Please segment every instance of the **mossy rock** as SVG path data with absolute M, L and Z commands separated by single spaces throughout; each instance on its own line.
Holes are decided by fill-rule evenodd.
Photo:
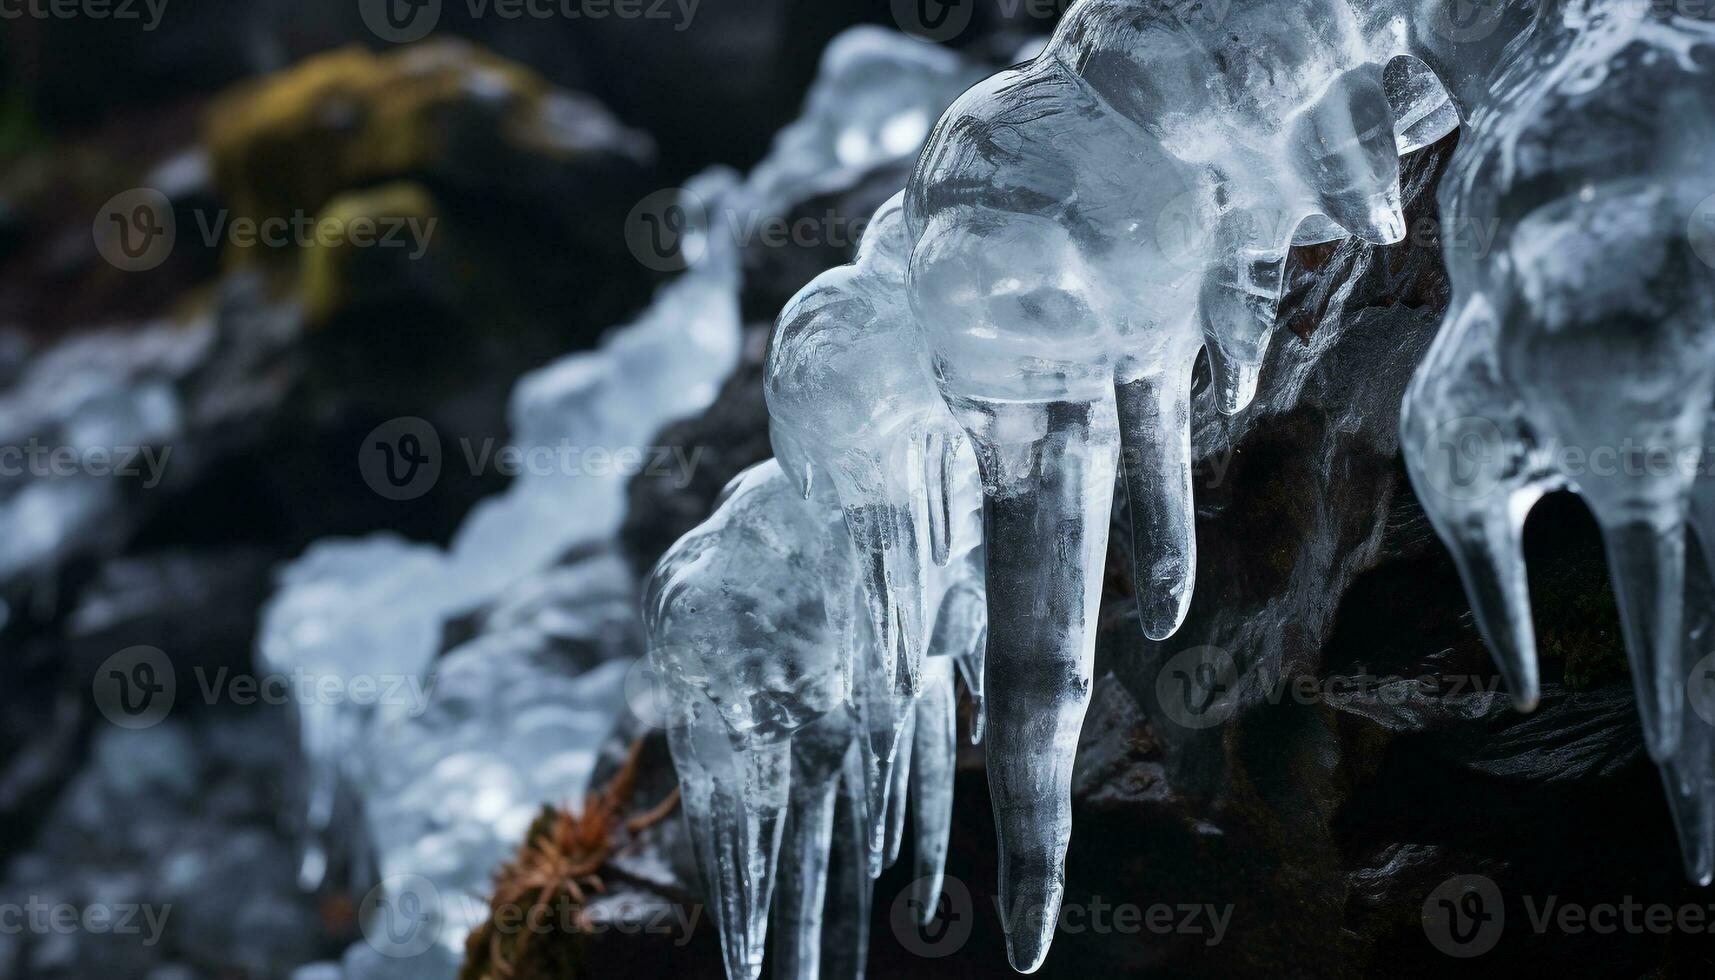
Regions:
M 367 189 L 340 194 L 327 202 L 300 254 L 298 292 L 310 324 L 324 323 L 354 298 L 360 283 L 372 278 L 356 273 L 359 261 L 410 262 L 428 259 L 440 218 L 433 198 L 420 183 L 397 181 Z
M 556 88 L 532 70 L 464 42 L 446 39 L 375 54 L 355 46 L 307 59 L 289 70 L 241 85 L 219 98 L 206 114 L 203 134 L 217 190 L 236 219 L 264 219 L 321 214 L 331 200 L 343 192 L 401 179 L 506 190 L 504 184 L 521 183 L 587 157 L 618 155 L 645 163 L 653 151 L 647 136 L 625 129 L 594 101 Z

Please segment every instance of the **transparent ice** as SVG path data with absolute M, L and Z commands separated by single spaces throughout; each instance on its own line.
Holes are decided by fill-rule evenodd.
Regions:
M 1166 639 L 1180 626 L 1191 599 L 1195 558 L 1189 431 L 1194 363 L 1206 350 L 1218 409 L 1238 412 L 1253 398 L 1274 322 L 1289 247 L 1353 234 L 1380 245 L 1404 236 L 1397 155 L 1438 138 L 1458 123 L 1444 88 L 1412 54 L 1428 22 L 1427 3 L 1364 4 L 1325 0 L 1173 4 L 1152 0 L 1083 0 L 1068 12 L 1040 57 L 987 79 L 965 93 L 939 121 L 907 187 L 908 296 L 946 402 L 974 444 L 985 485 L 990 643 L 987 665 L 988 760 L 1001 845 L 1001 901 L 1025 912 L 1010 924 L 1009 954 L 1015 968 L 1034 971 L 1046 954 L 1062 891 L 1062 862 L 1070 831 L 1069 780 L 1090 683 L 1112 490 L 1122 467 L 1130 505 L 1141 623 L 1149 638 Z
M 916 155 L 936 118 L 956 96 L 983 74 L 977 66 L 951 50 L 889 30 L 867 25 L 850 28 L 833 39 L 823 53 L 816 79 L 807 94 L 800 117 L 777 134 L 768 157 L 751 172 L 746 189 L 772 213 L 783 212 L 787 206 L 865 170 Z
M 519 381 L 512 402 L 513 443 L 521 449 L 560 445 L 644 446 L 668 422 L 704 409 L 737 362 L 740 342 L 738 249 L 745 226 L 717 224 L 723 215 L 749 221 L 786 212 L 799 201 L 868 168 L 914 155 L 935 116 L 980 72 L 957 54 L 890 32 L 856 27 L 832 41 L 800 118 L 783 130 L 769 154 L 741 183 L 717 168 L 685 186 L 704 207 L 685 210 L 709 219 L 685 254 L 701 256 L 691 269 L 664 288 L 653 305 L 596 351 L 569 356 Z M 384 572 L 401 598 L 393 632 L 373 637 L 373 647 L 340 642 L 337 627 L 322 631 L 335 641 L 317 656 L 342 678 L 364 670 L 373 649 L 398 650 L 426 671 L 436 649 L 424 652 L 419 635 L 440 632 L 446 619 L 498 601 L 489 618 L 529 616 L 529 609 L 507 605 L 541 569 L 576 548 L 612 537 L 623 516 L 624 476 L 567 478 L 527 476 L 471 514 L 435 573 L 430 562 L 411 562 L 422 583 L 451 579 L 456 596 L 416 592 L 405 583 L 412 570 Z M 838 804 L 829 906 L 837 916 L 827 927 L 837 946 L 830 960 L 861 973 L 867 943 L 870 817 L 842 796 Z M 405 868 L 418 859 L 433 869 L 439 844 L 469 836 L 481 846 L 456 848 L 447 862 L 464 880 L 477 856 L 489 854 L 491 823 L 419 840 L 396 827 L 427 828 L 441 818 L 433 811 L 396 814 L 404 822 L 387 831 L 390 867 Z M 334 758 L 334 745 L 363 758 L 372 740 L 383 740 L 379 754 L 392 751 L 368 718 L 309 723 L 302 734 L 306 745 L 330 747 L 317 758 Z M 361 605 L 342 595 L 337 576 L 292 618 L 327 620 L 330 627 L 352 619 Z M 384 564 L 408 544 L 380 537 L 318 546 L 352 551 L 350 562 Z M 398 962 L 359 942 L 345 960 L 347 980 L 384 976 Z M 481 768 L 439 772 L 443 793 L 466 798 L 486 785 Z M 486 734 L 472 735 L 472 745 L 505 743 L 515 719 L 503 713 L 482 713 Z M 326 861 L 322 843 L 313 835 L 307 844 L 306 881 L 319 875 Z M 860 798 L 867 780 L 860 761 L 851 778 Z M 280 649 L 280 636 L 265 628 L 260 647 Z M 330 763 L 311 776 L 318 785 L 338 775 Z M 292 580 L 305 586 L 313 577 L 307 569 Z M 409 798 L 429 807 L 433 798 L 413 793 Z M 285 655 L 309 660 L 309 650 Z
M 462 954 L 466 937 L 490 912 L 486 901 L 495 869 L 513 854 L 544 805 L 580 801 L 624 698 L 623 685 L 631 662 L 617 659 L 580 673 L 576 662 L 528 643 L 512 643 L 502 636 L 482 639 L 455 650 L 436 665 L 431 701 L 397 712 L 373 733 L 363 768 L 364 808 L 384 890 L 408 888 L 429 897 L 418 928 L 433 930 L 435 941 L 449 951 Z
M 852 656 L 846 648 L 859 634 L 846 624 L 856 582 L 834 509 L 807 507 L 773 461 L 748 469 L 728 486 L 713 516 L 670 548 L 649 578 L 643 602 L 650 661 L 664 685 L 672 712 L 666 723 L 698 867 L 721 934 L 729 978 L 755 978 L 761 971 L 768 915 L 790 795 L 796 802 L 789 856 L 828 854 L 832 804 L 826 793 L 856 754 L 857 724 L 847 707 L 852 698 Z M 808 905 L 826 890 L 817 869 L 789 862 L 801 875 L 785 893 L 795 910 L 790 921 L 811 923 Z M 795 770 L 804 776 L 793 793 Z
M 317 683 L 334 678 L 342 690 L 355 677 L 423 677 L 441 649 L 444 624 L 494 602 L 568 553 L 612 538 L 623 518 L 627 473 L 617 466 L 605 471 L 573 467 L 527 468 L 505 492 L 482 502 L 467 517 L 447 550 L 388 535 L 319 542 L 280 573 L 280 590 L 266 607 L 257 650 L 263 667 Z M 711 235 L 699 266 L 665 286 L 638 320 L 620 328 L 597 350 L 568 356 L 520 379 L 509 407 L 514 446 L 524 451 L 540 448 L 558 460 L 560 447 L 646 448 L 661 426 L 706 407 L 738 360 L 740 342 L 736 246 Z M 298 698 L 307 785 L 302 881 L 313 888 L 327 870 L 329 843 L 355 843 L 355 827 L 332 826 L 347 761 L 358 756 L 375 712 L 349 703 Z M 724 201 L 739 193 L 736 176 L 717 168 L 691 181 L 686 189 L 703 200 Z
M 1443 230 L 1454 295 L 1446 322 L 1405 398 L 1402 429 L 1408 466 L 1419 497 L 1455 557 L 1478 622 L 1521 708 L 1535 706 L 1540 685 L 1522 541 L 1525 516 L 1544 493 L 1567 487 L 1581 494 L 1602 530 L 1649 753 L 1664 767 L 1691 877 L 1706 884 L 1715 870 L 1715 794 L 1710 793 L 1710 724 L 1687 709 L 1687 672 L 1711 649 L 1703 609 L 1686 616 L 1687 525 L 1695 529 L 1708 559 L 1715 529 L 1715 492 L 1702 472 L 1715 374 L 1715 137 L 1709 70 L 1715 59 L 1715 13 L 1625 0 L 1559 0 L 1545 4 L 1492 77 L 1463 96 L 1470 125 L 1441 188 Z
M 921 698 L 900 688 L 871 623 L 842 509 L 830 493 L 805 494 L 772 459 L 743 473 L 725 490 L 713 516 L 670 548 L 650 577 L 643 604 L 650 659 L 666 690 L 668 734 L 698 866 L 721 937 L 728 975 L 736 980 L 760 975 L 771 903 L 780 929 L 775 952 L 787 976 L 818 977 L 825 954 L 861 975 L 872 879 L 903 850 L 906 796 L 916 800 L 916 868 L 938 884 L 946 856 L 956 741 L 955 661 L 973 670 L 981 630 L 980 553 L 968 549 L 931 576 L 931 592 L 946 613 L 921 676 Z M 960 533 L 969 541 L 974 508 L 966 507 Z M 841 863 L 856 866 L 856 874 L 833 875 Z M 830 930 L 841 949 L 824 949 Z

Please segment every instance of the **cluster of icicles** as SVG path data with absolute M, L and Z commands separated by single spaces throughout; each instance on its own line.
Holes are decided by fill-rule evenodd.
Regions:
M 1481 625 L 1523 706 L 1535 700 L 1536 675 L 1519 537 L 1528 502 L 1553 486 L 1585 493 L 1606 532 L 1652 754 L 1666 762 L 1693 876 L 1708 880 L 1714 839 L 1708 733 L 1689 734 L 1681 621 L 1685 514 L 1715 519 L 1715 490 L 1660 478 L 1594 481 L 1550 468 L 1548 441 L 1699 447 L 1715 384 L 1715 277 L 1699 257 L 1694 211 L 1714 189 L 1709 22 L 1636 0 L 1537 0 L 1477 6 L 1478 21 L 1454 21 L 1444 0 L 1080 0 L 1038 58 L 976 84 L 941 117 L 905 190 L 874 215 L 854 264 L 824 273 L 788 304 L 772 340 L 765 386 L 776 458 L 736 478 L 709 519 L 662 558 L 644 599 L 651 657 L 675 708 L 669 735 L 694 846 L 732 980 L 758 976 L 773 904 L 776 976 L 817 977 L 823 935 L 867 941 L 868 883 L 829 890 L 830 856 L 879 871 L 899 854 L 911 795 L 921 912 L 933 915 L 951 814 L 956 670 L 978 700 L 1000 849 L 999 883 L 1011 963 L 1027 973 L 1044 961 L 1058 914 L 1071 824 L 1070 778 L 1089 695 L 1112 494 L 1121 473 L 1130 504 L 1141 627 L 1154 640 L 1172 636 L 1186 614 L 1195 564 L 1189 432 L 1193 362 L 1206 349 L 1220 410 L 1240 412 L 1255 394 L 1290 246 L 1351 235 L 1380 244 L 1403 238 L 1397 156 L 1469 126 L 1443 192 L 1444 228 L 1493 221 L 1501 231 L 1488 255 L 1447 246 L 1456 293 L 1452 315 L 1407 397 L 1403 443 L 1421 499 L 1457 557 Z M 825 935 L 824 914 L 853 924 Z M 862 972 L 862 948 L 839 956 Z

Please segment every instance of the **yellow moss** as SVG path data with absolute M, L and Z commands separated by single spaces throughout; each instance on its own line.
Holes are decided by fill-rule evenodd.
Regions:
M 318 325 L 331 317 L 351 296 L 346 274 L 359 248 L 348 240 L 347 233 L 359 219 L 367 219 L 381 230 L 374 237 L 384 233 L 390 222 L 415 221 L 418 228 L 433 229 L 431 222 L 438 221 L 434 199 L 426 189 L 414 182 L 397 181 L 368 189 L 341 194 L 329 200 L 317 220 L 306 247 L 300 251 L 299 292 L 309 323 Z M 400 235 L 398 246 L 415 248 L 415 241 L 408 235 Z
M 206 117 L 203 136 L 216 186 L 236 218 L 291 217 L 295 211 L 314 215 L 339 192 L 383 180 L 423 174 L 442 157 L 457 127 L 473 127 L 475 136 L 487 130 L 495 143 L 516 139 L 516 132 L 533 130 L 551 86 L 532 71 L 461 41 L 436 41 L 375 54 L 354 46 L 308 59 L 288 70 L 239 86 L 216 100 Z

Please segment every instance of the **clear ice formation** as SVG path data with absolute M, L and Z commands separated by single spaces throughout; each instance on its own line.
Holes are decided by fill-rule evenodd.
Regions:
M 1072 764 L 1088 698 L 1112 493 L 1122 467 L 1130 506 L 1140 620 L 1147 636 L 1163 640 L 1179 628 L 1190 602 L 1196 560 L 1189 431 L 1194 361 L 1207 350 L 1217 408 L 1232 414 L 1252 400 L 1274 323 L 1289 247 L 1351 234 L 1382 245 L 1404 238 L 1397 155 L 1445 135 L 1457 122 L 1446 91 L 1412 54 L 1428 4 L 1302 0 L 1172 4 L 1149 0 L 1083 0 L 1070 10 L 1040 56 L 969 89 L 941 118 L 912 176 L 904 201 L 909 250 L 906 291 L 945 402 L 974 446 L 984 482 L 988 615 L 993 631 L 986 662 L 988 767 L 1001 846 L 1001 903 L 1022 912 L 1008 921 L 1008 954 L 1015 968 L 1032 972 L 1046 956 L 1062 893 Z
M 861 976 L 872 879 L 902 851 L 906 795 L 915 800 L 916 868 L 938 884 L 946 856 L 956 738 L 954 671 L 976 669 L 981 631 L 980 553 L 969 547 L 928 578 L 941 626 L 913 691 L 901 690 L 897 657 L 886 657 L 866 599 L 845 511 L 830 491 L 809 493 L 772 460 L 745 471 L 726 488 L 713 516 L 669 548 L 647 583 L 643 607 L 650 656 L 671 707 L 667 730 L 698 867 L 719 932 L 729 978 L 755 978 L 761 969 L 771 904 L 778 928 L 776 955 L 785 976 L 821 976 L 824 952 Z M 969 541 L 974 508 L 968 508 L 958 531 Z M 829 927 L 845 949 L 824 950 Z M 841 862 L 857 867 L 857 874 L 833 875 Z
M 1457 563 L 1478 624 L 1521 709 L 1535 706 L 1540 682 L 1521 538 L 1527 513 L 1542 494 L 1567 487 L 1581 494 L 1602 530 L 1649 753 L 1664 768 L 1689 874 L 1703 884 L 1715 874 L 1715 798 L 1709 722 L 1687 708 L 1687 677 L 1709 646 L 1707 617 L 1686 615 L 1687 524 L 1696 530 L 1705 559 L 1715 555 L 1715 492 L 1702 471 L 1715 377 L 1715 204 L 1715 110 L 1710 106 L 1710 65 L 1715 63 L 1715 13 L 1687 14 L 1670 5 L 1611 0 L 1547 1 L 1492 77 L 1460 94 L 1470 126 L 1442 186 L 1443 229 L 1483 231 L 1487 249 L 1472 249 L 1473 234 L 1447 235 L 1446 253 L 1454 294 L 1447 320 L 1405 397 L 1401 429 L 1408 467 L 1419 497 Z
M 660 291 L 653 305 L 596 351 L 571 355 L 519 380 L 510 409 L 514 446 L 525 449 L 560 446 L 643 447 L 666 423 L 706 408 L 738 361 L 740 342 L 738 243 L 745 229 L 716 226 L 721 216 L 781 214 L 846 171 L 907 157 L 917 150 L 934 117 L 979 73 L 966 59 L 901 34 L 866 27 L 849 30 L 831 42 L 801 117 L 782 131 L 769 155 L 741 182 L 717 168 L 690 181 L 685 189 L 706 207 L 686 210 L 710 219 L 698 263 Z M 320 543 L 284 573 L 257 643 L 263 667 L 273 670 L 304 668 L 344 679 L 369 670 L 373 655 L 426 672 L 443 622 L 492 602 L 514 584 L 580 545 L 612 537 L 623 518 L 625 474 L 523 474 L 508 491 L 477 506 L 446 551 L 407 545 L 392 536 Z M 330 820 L 342 775 L 339 760 L 363 746 L 371 719 L 336 708 L 310 712 L 300 720 L 309 787 L 302 878 L 312 887 L 325 870 Z M 44 518 L 45 511 L 89 510 L 102 502 L 86 500 L 100 480 L 84 486 L 30 486 L 0 507 L 0 526 L 26 519 L 36 537 L 66 522 Z M 344 585 L 367 564 L 363 592 L 398 596 L 390 615 L 364 624 L 371 607 Z M 61 397 L 31 405 L 60 404 L 84 386 L 53 383 Z M 128 417 L 154 419 L 162 415 L 151 401 Z M 20 533 L 11 555 L 24 555 L 32 536 Z M 58 535 L 41 549 L 58 547 Z M 413 560 L 393 563 L 405 551 Z
M 730 483 L 712 517 L 671 547 L 649 578 L 643 605 L 650 657 L 672 706 L 667 728 L 695 856 L 720 933 L 729 976 L 754 978 L 760 973 L 777 856 L 782 846 L 789 795 L 795 799 L 792 840 L 784 846 L 791 857 L 828 854 L 832 804 L 824 794 L 856 756 L 857 724 L 844 707 L 852 699 L 852 657 L 843 647 L 860 635 L 841 619 L 850 615 L 851 556 L 830 521 L 837 516 L 805 507 L 773 462 L 751 468 Z M 825 887 L 820 871 L 789 860 L 799 875 L 784 892 L 793 906 L 787 920 L 806 924 Z M 797 942 L 787 942 L 796 960 L 808 955 Z
M 615 716 L 624 706 L 624 683 L 632 662 L 617 659 L 580 673 L 575 662 L 552 650 L 487 636 L 453 651 L 437 665 L 432 700 L 420 714 L 406 714 L 376 728 L 361 766 L 365 816 L 375 848 L 382 888 L 416 890 L 439 898 L 425 906 L 422 926 L 446 951 L 462 955 L 468 934 L 486 919 L 494 869 L 513 854 L 543 806 L 582 799 Z
M 409 543 L 391 534 L 318 542 L 279 574 L 279 590 L 265 607 L 257 654 L 264 669 L 318 683 L 335 678 L 343 691 L 354 677 L 423 677 L 440 649 L 444 623 L 494 602 L 509 589 L 579 546 L 609 539 L 623 521 L 626 474 L 616 467 L 604 472 L 527 468 L 506 491 L 482 502 L 466 517 L 448 549 Z M 738 360 L 740 343 L 737 247 L 713 235 L 698 267 L 665 286 L 639 320 L 617 330 L 598 350 L 570 355 L 522 378 L 515 387 L 509 412 L 514 445 L 521 450 L 543 447 L 556 460 L 560 447 L 645 447 L 664 424 L 707 407 Z M 342 788 L 353 778 L 345 763 L 359 754 L 376 712 L 345 702 L 298 698 L 306 783 L 300 882 L 313 889 L 325 874 L 331 844 L 356 840 L 355 828 L 333 827 Z M 740 192 L 734 175 L 715 169 L 691 181 L 687 189 L 705 201 L 726 201 Z M 446 451 L 459 451 L 448 437 Z
M 771 205 L 771 213 L 876 166 L 909 158 L 919 152 L 936 118 L 960 93 L 984 73 L 973 63 L 946 48 L 879 27 L 864 25 L 850 28 L 833 39 L 823 53 L 816 78 L 806 96 L 801 116 L 777 134 L 769 154 L 750 174 L 746 188 L 755 199 Z
M 970 62 L 944 49 L 892 32 L 863 27 L 846 32 L 831 42 L 800 118 L 783 130 L 768 156 L 739 184 L 719 169 L 696 178 L 685 188 L 706 206 L 686 213 L 709 215 L 700 261 L 663 289 L 651 307 L 596 351 L 572 355 L 520 380 L 510 409 L 516 446 L 642 446 L 671 420 L 703 410 L 737 363 L 740 343 L 738 247 L 747 228 L 719 224 L 724 215 L 755 219 L 778 214 L 862 169 L 914 155 L 935 116 L 981 72 Z M 444 622 L 505 597 L 525 578 L 576 547 L 612 537 L 622 519 L 625 477 L 561 479 L 525 477 L 472 513 L 445 554 L 382 535 L 350 542 L 323 542 L 287 571 L 258 644 L 264 667 L 285 671 L 302 662 L 345 679 L 366 669 L 375 651 L 426 672 L 437 648 L 419 640 Z M 839 797 L 825 932 L 835 942 L 825 961 L 861 976 L 867 943 L 870 868 L 869 817 Z M 308 783 L 321 788 L 355 778 L 364 800 L 374 795 L 368 768 L 339 760 L 391 754 L 387 730 L 365 714 L 335 713 L 333 718 L 304 718 L 301 737 L 310 754 Z M 417 871 L 446 886 L 481 890 L 486 881 L 467 869 L 490 850 L 458 846 L 453 869 L 436 862 L 438 843 L 452 838 L 417 819 L 406 832 L 369 821 L 392 871 Z M 396 975 L 389 967 L 406 964 L 412 977 L 453 976 L 458 958 L 447 950 L 462 937 L 462 920 L 443 928 L 439 959 L 391 959 L 358 942 L 345 959 L 346 980 Z M 388 629 L 365 633 L 368 643 L 355 642 L 364 605 L 345 593 L 341 570 L 367 565 L 374 567 L 363 589 L 403 597 Z M 436 770 L 441 793 L 480 800 L 486 777 L 479 768 Z M 310 884 L 326 869 L 326 838 L 352 829 L 335 827 L 306 834 L 303 878 Z M 483 713 L 487 729 L 469 734 L 473 745 L 499 745 L 517 721 L 512 715 Z M 490 840 L 496 825 L 454 828 L 453 838 Z M 316 803 L 309 817 L 318 821 L 335 807 Z M 861 770 L 852 776 L 860 798 L 868 780 Z M 551 800 L 577 795 L 569 782 Z M 966 656 L 959 668 L 969 678 L 974 663 Z M 413 559 L 390 567 L 391 558 L 409 554 Z M 523 687 L 528 677 L 508 674 Z
M 1015 968 L 1034 971 L 1046 954 L 1063 887 L 1073 758 L 1089 693 L 1112 488 L 1122 471 L 1131 505 L 1141 625 L 1151 639 L 1170 637 L 1187 613 L 1195 564 L 1189 429 L 1193 364 L 1207 350 L 1219 409 L 1236 413 L 1252 399 L 1273 326 L 1289 247 L 1353 234 L 1380 244 L 1403 238 L 1397 156 L 1438 139 L 1460 122 L 1451 96 L 1431 68 L 1463 68 L 1504 41 L 1458 49 L 1434 0 L 1369 5 L 1305 0 L 1171 5 L 1146 0 L 1084 0 L 1071 10 L 1039 56 L 968 89 L 939 120 L 904 192 L 877 211 L 854 264 L 822 275 L 787 305 L 772 343 L 765 386 L 777 459 L 802 499 L 836 501 L 854 549 L 867 621 L 878 642 L 857 648 L 853 678 L 864 752 L 873 868 L 902 836 L 897 786 L 910 767 L 905 750 L 941 742 L 944 665 L 926 682 L 923 663 L 932 607 L 949 622 L 967 613 L 970 592 L 931 583 L 953 556 L 954 486 L 982 485 L 983 628 L 996 625 L 978 685 L 1001 853 L 1001 902 L 1010 909 L 1008 951 Z M 988 643 L 975 624 L 938 643 Z

